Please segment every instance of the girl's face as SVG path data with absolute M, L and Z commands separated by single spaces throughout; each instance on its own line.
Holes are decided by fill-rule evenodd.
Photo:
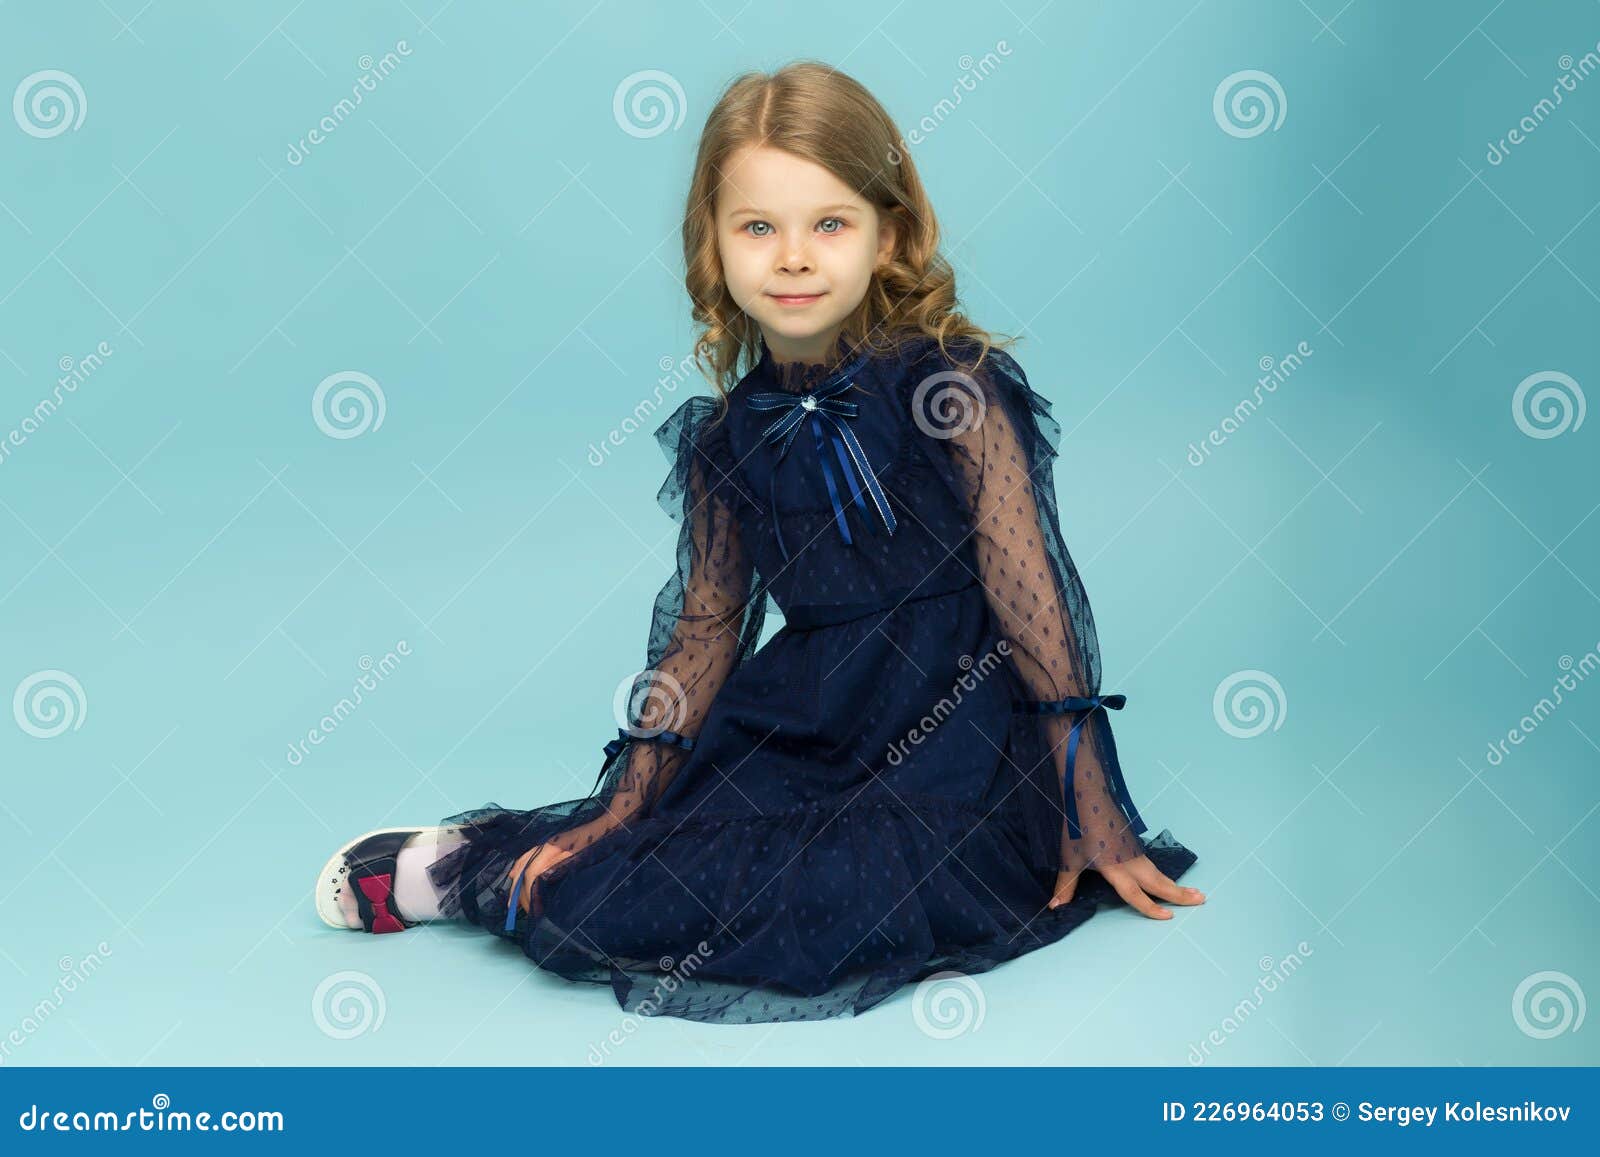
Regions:
M 731 156 L 716 197 L 715 214 L 718 246 L 724 278 L 734 301 L 760 326 L 768 349 L 778 361 L 825 361 L 832 355 L 844 321 L 865 297 L 873 270 L 893 254 L 895 224 L 823 166 L 767 146 L 749 146 Z

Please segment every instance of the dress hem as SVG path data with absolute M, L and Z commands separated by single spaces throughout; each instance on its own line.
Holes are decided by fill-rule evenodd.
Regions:
M 459 914 L 514 943 L 541 969 L 575 982 L 608 985 L 624 1012 L 719 1023 L 811 1020 L 861 1014 L 910 983 L 943 970 L 973 975 L 1062 938 L 1102 907 L 1127 904 L 1096 870 L 1084 871 L 1073 901 L 1054 910 L 1047 907 L 1056 871 L 1024 863 L 1025 840 L 1013 809 L 939 796 L 879 791 L 762 814 L 710 813 L 681 820 L 646 820 L 575 853 L 539 880 L 539 891 L 559 897 L 552 913 L 547 899 L 505 930 L 509 883 L 486 875 L 539 841 L 529 836 L 550 825 L 527 822 L 527 814 L 491 805 L 447 818 L 446 823 L 468 822 L 469 843 L 434 882 L 455 885 Z M 871 876 L 888 895 L 902 895 L 876 925 L 859 933 L 838 924 L 804 935 L 781 913 L 809 903 L 828 909 L 816 872 L 836 852 L 858 857 L 862 884 Z M 1176 880 L 1198 860 L 1166 830 L 1138 841 L 1161 872 Z M 742 857 L 738 876 L 757 882 L 749 893 L 695 883 L 701 863 L 725 864 L 734 853 Z M 599 912 L 632 912 L 626 928 L 660 917 L 660 932 L 622 942 Z M 1003 902 L 988 888 L 1007 862 L 1012 873 Z M 774 945 L 778 954 L 750 952 L 755 943 Z M 576 892 L 559 893 L 565 879 Z M 592 871 L 570 873 L 587 862 Z

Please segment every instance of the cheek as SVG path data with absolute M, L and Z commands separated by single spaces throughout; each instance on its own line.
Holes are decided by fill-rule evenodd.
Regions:
M 741 252 L 737 245 L 727 245 L 719 244 L 719 254 L 721 261 L 724 279 L 735 299 L 742 300 L 749 296 L 754 282 L 754 267 L 747 252 Z
M 876 246 L 858 230 L 848 238 L 841 238 L 829 251 L 832 262 L 840 277 L 855 283 L 865 283 L 875 262 Z

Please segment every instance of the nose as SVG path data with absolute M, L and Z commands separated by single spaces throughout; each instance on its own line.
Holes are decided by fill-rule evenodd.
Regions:
M 811 272 L 813 268 L 805 242 L 798 238 L 792 238 L 780 249 L 781 257 L 777 267 L 778 271 L 791 274 L 801 274 Z

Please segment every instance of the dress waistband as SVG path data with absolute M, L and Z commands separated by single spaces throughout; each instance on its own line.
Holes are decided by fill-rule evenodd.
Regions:
M 810 604 L 793 606 L 784 610 L 785 628 L 793 630 L 807 630 L 841 623 L 892 610 L 906 603 L 953 595 L 979 585 L 977 578 L 971 578 L 954 588 L 939 590 L 928 590 L 920 583 L 912 587 L 899 587 L 890 589 L 874 600 L 840 604 Z

